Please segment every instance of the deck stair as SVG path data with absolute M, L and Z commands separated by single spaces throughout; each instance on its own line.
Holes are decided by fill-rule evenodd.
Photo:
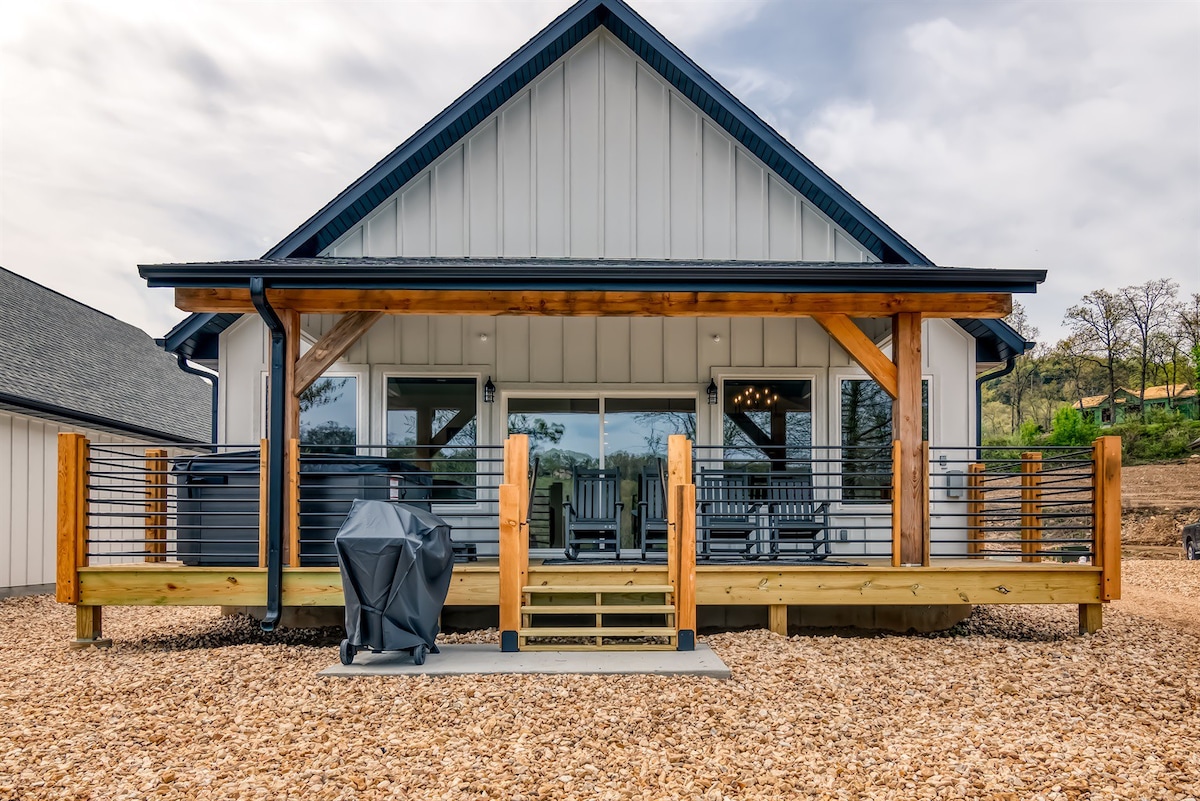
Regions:
M 524 587 L 518 645 L 521 650 L 673 650 L 677 648 L 676 610 L 672 585 L 666 584 L 595 584 L 591 585 L 533 585 Z

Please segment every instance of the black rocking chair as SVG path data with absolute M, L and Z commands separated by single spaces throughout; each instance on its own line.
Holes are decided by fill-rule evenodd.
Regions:
M 565 554 L 568 559 L 576 560 L 582 551 L 613 554 L 619 560 L 620 520 L 624 505 L 620 500 L 621 477 L 619 468 L 594 470 L 574 468 L 572 472 L 572 486 L 571 499 L 563 503 L 563 512 L 565 539 Z
M 708 560 L 715 553 L 733 553 L 750 556 L 755 545 L 754 538 L 759 528 L 758 511 L 760 504 L 752 498 L 749 476 L 745 473 L 701 469 L 697 483 L 698 522 L 697 527 L 700 556 Z M 714 550 L 715 541 L 724 541 L 726 546 Z
M 829 523 L 829 504 L 825 502 L 817 503 L 814 496 L 814 490 L 809 477 L 797 475 L 771 475 L 767 488 L 767 505 L 766 526 L 771 558 L 778 558 L 782 541 L 794 543 L 796 552 L 807 555 L 814 561 L 823 560 L 831 554 Z
M 665 553 L 667 545 L 667 506 L 663 480 L 659 467 L 644 467 L 639 475 L 637 491 L 637 502 L 632 515 L 634 527 L 638 534 L 642 560 L 646 560 L 649 552 L 656 551 Z

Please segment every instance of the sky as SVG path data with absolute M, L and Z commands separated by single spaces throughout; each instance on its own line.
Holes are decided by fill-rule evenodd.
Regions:
M 940 0 L 759 0 L 707 2 L 631 0 L 635 9 L 851 193 L 936 263 L 955 266 L 1045 268 L 1050 275 L 1037 296 L 1021 298 L 1046 342 L 1062 336 L 1062 313 L 1086 291 L 1170 277 L 1187 293 L 1200 292 L 1200 3 L 1193 0 L 944 2 Z M 137 274 L 136 264 L 250 258 L 263 254 L 568 7 L 568 2 L 77 2 L 0 0 L 0 265 L 161 336 L 185 315 L 173 308 L 170 290 L 148 290 Z

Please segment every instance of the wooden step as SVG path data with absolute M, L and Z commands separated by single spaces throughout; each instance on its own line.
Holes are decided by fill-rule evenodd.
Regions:
M 637 644 L 618 643 L 597 645 L 593 644 L 553 644 L 523 643 L 519 649 L 523 651 L 629 651 L 633 650 L 642 651 L 673 651 L 678 649 L 676 644 L 653 643 Z
M 670 604 L 656 605 L 634 605 L 614 604 L 592 605 L 564 605 L 558 606 L 539 605 L 529 606 L 524 606 L 520 609 L 522 614 L 674 614 L 676 610 L 675 606 Z
M 531 594 L 599 594 L 613 595 L 618 594 L 663 594 L 675 592 L 671 585 L 634 584 L 636 585 L 535 585 L 523 587 L 523 592 Z
M 678 631 L 673 627 L 584 627 L 569 627 L 523 628 L 518 631 L 519 637 L 536 637 L 540 638 L 555 637 L 573 638 L 578 637 L 675 637 Z

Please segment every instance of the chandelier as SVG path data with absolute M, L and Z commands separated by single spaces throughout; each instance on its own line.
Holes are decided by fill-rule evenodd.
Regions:
M 748 386 L 733 397 L 732 402 L 735 409 L 739 411 L 764 411 L 776 408 L 780 397 L 768 387 L 761 387 Z

